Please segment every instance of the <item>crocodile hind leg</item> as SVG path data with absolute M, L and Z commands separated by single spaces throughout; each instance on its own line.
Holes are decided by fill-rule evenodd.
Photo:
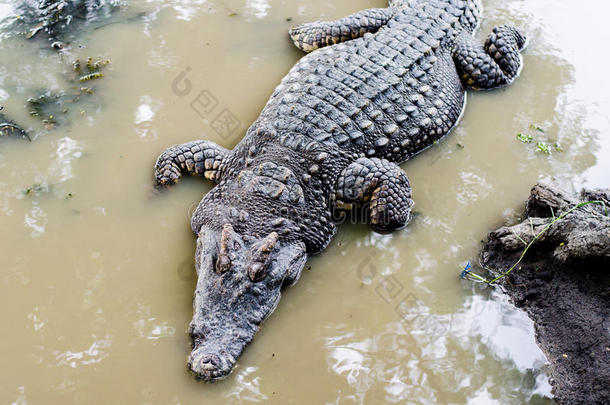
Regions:
M 199 140 L 173 146 L 162 153 L 157 160 L 155 167 L 155 173 L 156 181 L 158 186 L 166 186 L 175 184 L 183 174 L 197 175 L 218 182 L 220 178 L 221 165 L 224 158 L 228 153 L 228 150 L 212 142 L 205 140 Z
M 319 48 L 361 37 L 366 33 L 372 33 L 377 31 L 389 21 L 394 15 L 397 9 L 391 8 L 374 8 L 361 11 L 338 20 L 329 22 L 319 21 L 303 24 L 291 29 L 289 33 L 296 47 L 306 52 L 310 52 Z
M 477 43 L 469 34 L 462 34 L 458 39 L 452 55 L 459 75 L 463 85 L 476 89 L 492 89 L 510 84 L 519 74 L 522 62 L 520 52 L 525 45 L 526 40 L 515 27 L 507 26 L 495 27 L 483 46 Z
M 387 232 L 403 228 L 410 221 L 413 202 L 411 198 L 411 189 L 408 178 L 402 169 L 396 164 L 384 159 L 374 158 L 360 158 L 347 167 L 341 174 L 337 181 L 333 198 L 336 208 L 345 209 L 352 207 L 363 208 L 373 230 L 380 232 Z

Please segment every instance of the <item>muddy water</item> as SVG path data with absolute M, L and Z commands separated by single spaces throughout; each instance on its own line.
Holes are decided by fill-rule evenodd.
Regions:
M 163 196 L 151 194 L 152 168 L 156 155 L 169 145 L 203 137 L 232 148 L 256 116 L 280 79 L 300 56 L 285 36 L 290 25 L 319 18 L 333 18 L 384 2 L 312 0 L 301 6 L 288 1 L 152 1 L 131 1 L 124 16 L 144 15 L 91 31 L 62 56 L 49 51 L 47 44 L 14 38 L 0 39 L 0 102 L 13 119 L 30 128 L 35 142 L 0 138 L 0 317 L 3 326 L 0 335 L 0 402 L 5 403 L 272 403 L 549 404 L 550 387 L 546 381 L 544 356 L 534 344 L 532 323 L 498 295 L 459 280 L 460 265 L 475 258 L 487 231 L 515 218 L 531 185 L 541 179 L 557 179 L 568 187 L 609 185 L 609 88 L 602 75 L 610 69 L 610 61 L 603 51 L 610 38 L 605 26 L 609 9 L 605 2 L 487 1 L 482 34 L 497 24 L 512 22 L 524 28 L 531 38 L 521 78 L 508 89 L 471 95 L 462 123 L 447 139 L 403 166 L 413 185 L 417 214 L 408 229 L 389 236 L 374 235 L 363 226 L 345 224 L 326 253 L 309 261 L 310 268 L 295 287 L 286 291 L 277 312 L 267 321 L 229 379 L 214 385 L 199 384 L 186 372 L 185 360 L 190 348 L 186 330 L 191 314 L 194 239 L 189 229 L 189 214 L 210 185 L 193 178 Z M 71 106 L 65 124 L 49 129 L 27 115 L 23 101 L 44 89 L 66 89 L 72 59 L 100 55 L 112 61 L 95 87 L 96 94 Z M 550 156 L 515 138 L 520 131 L 550 145 Z M 10 13 L 10 5 L 0 3 L 0 13 Z M 536 123 L 544 132 L 529 127 Z

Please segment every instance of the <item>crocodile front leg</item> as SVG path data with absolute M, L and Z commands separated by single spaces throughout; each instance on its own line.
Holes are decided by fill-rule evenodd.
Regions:
M 475 89 L 492 89 L 510 84 L 518 76 L 521 66 L 521 57 L 519 52 L 524 48 L 526 40 L 515 27 L 508 26 L 495 27 L 484 45 L 477 44 L 469 34 L 463 34 L 458 38 L 453 53 L 453 58 L 458 72 L 464 86 L 468 86 Z
M 175 184 L 184 173 L 201 176 L 216 182 L 220 181 L 220 176 L 222 161 L 229 151 L 226 149 L 212 142 L 205 140 L 198 140 L 179 145 L 172 146 L 162 153 L 157 160 L 155 167 L 155 173 L 156 181 L 158 186 L 166 186 Z
M 391 8 L 373 8 L 359 12 L 338 20 L 329 22 L 319 21 L 303 24 L 291 29 L 289 33 L 296 47 L 306 52 L 310 52 L 319 48 L 361 37 L 366 33 L 372 33 L 377 31 L 389 21 L 394 15 L 397 9 Z
M 403 228 L 410 221 L 413 203 L 411 196 L 411 188 L 405 172 L 396 164 L 384 159 L 374 158 L 360 158 L 345 169 L 339 177 L 336 184 L 334 198 L 335 206 L 340 209 L 348 209 L 352 207 L 363 208 L 373 230 L 380 232 L 387 232 Z

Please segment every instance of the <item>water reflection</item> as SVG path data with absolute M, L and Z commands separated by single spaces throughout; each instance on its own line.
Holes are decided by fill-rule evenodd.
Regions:
M 0 3 L 0 21 L 5 18 L 11 15 L 12 11 L 12 7 L 10 4 L 4 3 Z
M 453 314 L 437 314 L 421 302 L 414 300 L 409 310 L 404 312 L 402 321 L 385 324 L 384 331 L 363 339 L 362 336 L 371 335 L 365 330 L 351 331 L 344 325 L 327 326 L 332 336 L 325 339 L 329 367 L 353 388 L 354 395 L 341 395 L 340 402 L 350 399 L 357 403 L 371 403 L 374 397 L 372 393 L 382 388 L 385 394 L 383 401 L 396 403 L 418 397 L 418 403 L 438 403 L 439 396 L 447 397 L 448 392 L 456 393 L 453 400 L 459 403 L 486 403 L 521 404 L 536 398 L 550 397 L 550 386 L 542 369 L 546 359 L 534 341 L 533 324 L 525 314 L 511 306 L 503 296 L 495 292 L 492 299 L 479 295 L 471 296 L 459 311 Z M 489 361 L 496 364 L 492 368 L 511 370 L 508 378 L 523 381 L 520 393 L 513 393 L 510 388 L 497 383 L 500 376 L 486 375 L 486 370 L 490 369 Z
M 476 201 L 480 198 L 483 198 L 489 195 L 493 191 L 493 187 L 486 180 L 482 175 L 471 172 L 462 171 L 458 174 L 461 180 L 456 197 L 458 201 L 461 205 L 466 206 Z
M 39 313 L 39 308 L 37 305 L 29 315 L 28 313 L 28 319 L 32 322 L 32 326 L 35 332 L 37 332 L 44 327 L 45 322 L 40 318 Z
M 25 391 L 25 387 L 23 386 L 19 386 L 16 391 L 17 393 L 16 398 L 12 403 L 11 401 L 11 405 L 27 405 L 27 401 Z
M 57 141 L 57 148 L 55 153 L 56 157 L 49 169 L 49 172 L 56 177 L 58 182 L 64 182 L 74 177 L 72 165 L 73 161 L 81 157 L 82 155 L 82 148 L 76 140 L 69 137 L 63 137 Z
M 139 336 L 149 340 L 155 340 L 168 337 L 174 336 L 175 332 L 175 328 L 171 326 L 165 321 L 160 321 L 153 317 L 146 319 L 140 319 L 133 324 L 137 331 Z
M 157 131 L 153 125 L 153 121 L 158 110 L 161 108 L 162 104 L 160 101 L 153 100 L 151 96 L 145 95 L 140 97 L 139 104 L 135 113 L 134 122 L 136 125 L 136 132 L 141 139 L 154 140 L 157 136 Z
M 259 403 L 267 401 L 269 397 L 263 394 L 260 390 L 260 382 L 261 378 L 257 375 L 258 367 L 247 367 L 236 372 L 235 383 L 231 385 L 231 390 L 225 395 L 235 403 L 243 404 L 252 403 Z
M 180 20 L 188 21 L 193 19 L 199 10 L 206 8 L 205 5 L 209 0 L 180 0 L 182 1 L 173 2 L 173 7 L 176 12 L 176 18 Z
M 25 226 L 31 229 L 30 237 L 35 238 L 41 237 L 44 234 L 48 218 L 47 214 L 38 206 L 33 206 L 29 212 L 25 214 L 24 221 Z
M 256 18 L 261 19 L 267 16 L 268 12 L 271 7 L 268 0 L 246 0 L 246 6 L 249 10 Z
M 452 332 L 463 338 L 474 335 L 479 335 L 483 344 L 489 347 L 496 357 L 501 359 L 512 361 L 520 371 L 524 372 L 529 369 L 540 369 L 546 362 L 546 358 L 535 342 L 534 335 L 533 323 L 524 312 L 513 307 L 504 295 L 494 292 L 491 300 L 487 297 L 479 295 L 471 296 L 465 305 L 465 309 L 454 316 Z
M 112 344 L 112 340 L 108 338 L 103 339 L 94 340 L 89 347 L 81 351 L 75 352 L 71 350 L 67 350 L 62 352 L 55 352 L 55 357 L 59 366 L 68 366 L 73 368 L 99 363 L 109 355 L 109 349 Z

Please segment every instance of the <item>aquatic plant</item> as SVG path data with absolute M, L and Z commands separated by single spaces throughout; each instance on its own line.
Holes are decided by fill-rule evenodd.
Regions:
M 23 189 L 22 193 L 26 196 L 38 196 L 44 193 L 48 193 L 51 191 L 51 187 L 47 184 L 35 183 Z
M 102 78 L 105 76 L 101 73 L 99 72 L 95 72 L 86 75 L 79 78 L 79 81 L 84 82 L 91 80 Z
M 82 65 L 80 59 L 76 59 L 72 64 L 74 71 L 80 75 L 84 73 L 90 74 L 93 73 L 100 72 L 104 67 L 110 63 L 110 59 L 104 59 L 100 57 L 95 61 L 92 57 L 88 57 L 85 63 L 86 72 L 83 71 Z
M 521 133 L 518 133 L 517 135 L 517 139 L 524 143 L 531 143 L 534 141 L 534 137 L 530 135 Z
M 21 2 L 17 8 L 17 15 L 13 21 L 14 29 L 22 32 L 27 39 L 35 38 L 45 33 L 53 48 L 60 49 L 67 43 L 74 38 L 75 31 L 90 26 L 95 22 L 100 22 L 109 18 L 112 13 L 122 6 L 123 2 L 115 0 L 26 0 Z
M 0 136 L 5 136 L 18 135 L 31 141 L 31 139 L 25 130 L 17 125 L 10 122 L 0 122 Z
M 27 139 L 31 142 L 31 139 L 25 130 L 15 123 L 0 113 L 0 137 L 5 136 L 20 136 Z M 0 111 L 4 109 L 4 107 L 0 106 Z
M 95 94 L 95 90 L 92 87 L 79 85 L 68 92 L 61 91 L 59 92 L 47 90 L 42 92 L 37 96 L 27 99 L 26 104 L 30 116 L 38 118 L 46 125 L 47 130 L 62 122 L 61 117 L 69 112 L 67 105 L 81 101 L 82 96 L 89 96 Z M 105 77 L 100 71 L 111 62 L 110 60 L 101 58 L 94 59 L 90 56 L 84 64 L 77 58 L 72 64 L 72 68 L 73 74 L 69 75 L 68 82 L 76 84 L 98 79 Z
M 558 142 L 553 142 L 548 139 L 547 135 L 544 140 L 537 139 L 536 136 L 540 136 L 547 133 L 542 127 L 537 124 L 530 124 L 529 130 L 535 131 L 535 135 L 525 132 L 521 132 L 517 134 L 516 139 L 523 143 L 527 144 L 531 144 L 535 143 L 536 147 L 535 151 L 543 154 L 550 155 L 551 153 L 551 147 L 549 143 L 551 141 L 556 152 L 563 152 L 563 150 L 560 146 Z
M 544 142 L 539 142 L 538 141 L 536 150 L 539 152 L 546 154 L 550 154 L 551 152 L 549 145 Z

